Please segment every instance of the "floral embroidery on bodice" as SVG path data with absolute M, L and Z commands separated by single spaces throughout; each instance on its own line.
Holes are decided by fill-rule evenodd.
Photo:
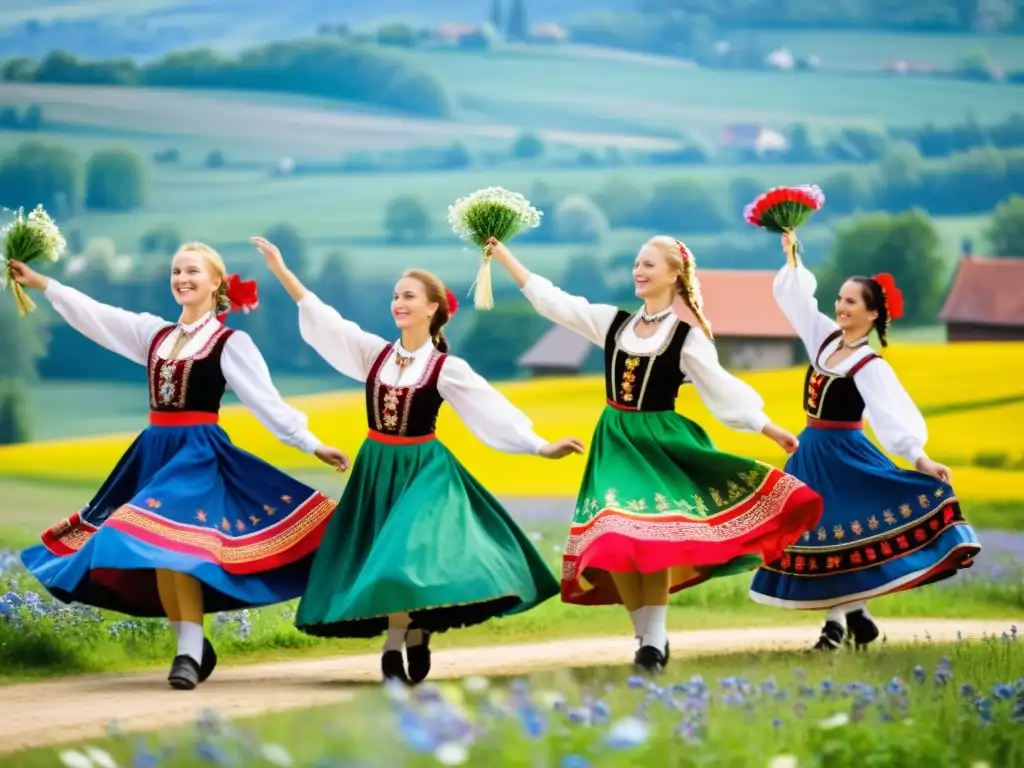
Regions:
M 423 437 L 434 433 L 440 408 L 444 401 L 438 390 L 438 378 L 447 355 L 432 348 L 429 352 L 430 356 L 419 379 L 408 386 L 384 384 L 380 377 L 385 365 L 394 365 L 391 359 L 394 346 L 389 344 L 378 356 L 370 370 L 366 385 L 366 402 L 368 426 L 375 431 L 385 434 L 406 437 Z
M 148 370 L 151 409 L 159 411 L 179 410 L 190 411 L 217 412 L 226 389 L 226 381 L 221 369 L 220 360 L 224 345 L 233 331 L 222 326 L 218 327 L 194 354 L 175 359 L 162 358 L 158 351 L 165 340 L 179 327 L 171 325 L 157 332 L 150 347 Z

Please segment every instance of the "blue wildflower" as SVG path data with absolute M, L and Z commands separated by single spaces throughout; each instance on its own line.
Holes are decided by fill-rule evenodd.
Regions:
M 919 684 L 923 684 L 926 680 L 926 674 L 923 669 L 920 665 L 913 667 L 913 674 L 914 678 Z
M 613 749 L 629 749 L 639 746 L 648 740 L 650 729 L 648 724 L 637 718 L 627 717 L 614 723 L 607 734 L 604 740 L 605 745 Z
M 563 757 L 559 765 L 559 768 L 591 768 L 590 762 L 580 755 L 572 754 Z

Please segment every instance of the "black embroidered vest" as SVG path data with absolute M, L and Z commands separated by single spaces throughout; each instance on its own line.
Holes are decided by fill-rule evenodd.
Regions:
M 806 414 L 813 418 L 825 421 L 842 422 L 858 422 L 862 420 L 865 407 L 864 401 L 854 382 L 854 375 L 867 364 L 880 356 L 874 353 L 869 354 L 852 366 L 848 372 L 842 375 L 829 375 L 818 372 L 815 367 L 826 347 L 842 334 L 837 330 L 826 338 L 819 349 L 816 358 L 809 367 L 805 378 L 804 395 L 804 409 Z
M 175 360 L 164 360 L 157 353 L 164 340 L 178 327 L 173 325 L 159 330 L 151 343 L 148 366 L 148 377 L 151 411 L 192 411 L 218 413 L 227 385 L 221 367 L 221 357 L 225 343 L 233 331 L 223 326 L 217 329 L 199 351 L 190 356 Z
M 690 330 L 689 324 L 678 320 L 674 315 L 664 321 L 674 323 L 676 327 L 668 333 L 660 347 L 652 352 L 643 354 L 630 353 L 620 348 L 620 337 L 634 315 L 620 310 L 608 331 L 605 342 L 605 363 L 606 397 L 608 401 L 623 409 L 646 411 L 674 411 L 679 387 L 687 381 L 680 369 L 680 357 L 683 345 Z
M 381 374 L 385 365 L 395 365 L 389 361 L 393 345 L 387 345 L 378 356 L 370 370 L 366 384 L 366 408 L 369 428 L 386 435 L 409 437 L 423 437 L 434 434 L 439 411 L 444 401 L 437 388 L 438 378 L 447 355 L 434 349 L 430 350 L 430 357 L 419 380 L 409 385 L 393 387 L 381 382 Z

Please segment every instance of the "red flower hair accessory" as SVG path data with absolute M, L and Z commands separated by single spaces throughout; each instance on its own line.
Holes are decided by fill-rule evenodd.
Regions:
M 455 295 L 450 289 L 446 289 L 445 294 L 448 307 L 449 318 L 455 315 L 459 308 L 458 300 Z
M 258 286 L 255 280 L 243 281 L 238 274 L 227 275 L 225 294 L 229 303 L 229 310 L 218 315 L 218 320 L 223 321 L 228 313 L 241 311 L 243 314 L 247 314 L 258 307 L 259 302 L 258 293 Z
M 683 262 L 686 263 L 692 259 L 692 255 L 689 251 L 685 244 L 678 240 L 675 240 L 676 243 L 679 248 L 681 256 Z
M 886 325 L 890 321 L 899 319 L 903 315 L 904 309 L 903 294 L 897 286 L 894 277 L 889 273 L 881 273 L 871 277 L 882 289 L 887 318 Z

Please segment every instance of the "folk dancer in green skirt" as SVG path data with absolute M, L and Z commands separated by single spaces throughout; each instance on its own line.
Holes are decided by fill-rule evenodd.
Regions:
M 752 570 L 778 557 L 785 548 L 818 523 L 822 510 L 821 498 L 801 481 L 764 463 L 717 451 L 703 428 L 674 411 L 679 386 L 691 382 L 711 412 L 726 425 L 741 431 L 762 433 L 791 453 L 797 446 L 796 437 L 769 421 L 757 392 L 722 368 L 703 309 L 693 256 L 681 242 L 660 235 L 643 244 L 633 268 L 635 292 L 644 305 L 632 313 L 567 294 L 521 265 L 503 243 L 492 242 L 490 252 L 508 271 L 539 314 L 578 333 L 605 350 L 606 408 L 597 423 L 564 554 L 561 592 L 565 602 L 587 605 L 624 604 L 632 619 L 639 646 L 634 662 L 647 671 L 660 671 L 669 659 L 666 619 L 669 594 L 719 576 Z M 696 331 L 682 319 L 686 307 L 701 327 Z
M 301 337 L 340 373 L 364 382 L 369 433 L 355 460 L 339 506 L 313 562 L 309 583 L 298 608 L 296 626 L 307 634 L 332 637 L 371 637 L 387 631 L 381 665 L 384 678 L 419 683 L 430 671 L 430 634 L 528 610 L 559 593 L 559 583 L 532 543 L 497 500 L 474 479 L 435 435 L 435 424 L 442 403 L 448 402 L 478 438 L 496 450 L 555 459 L 585 452 L 580 440 L 566 438 L 550 444 L 534 432 L 530 420 L 459 358 L 450 355 L 442 330 L 458 306 L 437 276 L 420 270 L 408 270 L 396 286 L 390 309 L 402 336 L 394 343 L 364 331 L 308 291 L 285 265 L 278 249 L 262 238 L 253 239 L 272 271 L 298 305 Z

